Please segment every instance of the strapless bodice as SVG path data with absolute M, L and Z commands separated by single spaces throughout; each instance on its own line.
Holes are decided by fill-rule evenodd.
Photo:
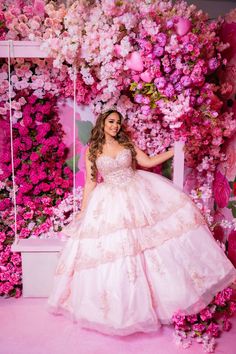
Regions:
M 97 168 L 103 179 L 105 183 L 116 184 L 123 184 L 130 180 L 134 175 L 134 171 L 131 166 L 132 162 L 131 150 L 127 149 L 123 149 L 117 154 L 116 158 L 114 158 L 104 155 L 99 156 L 96 161 Z

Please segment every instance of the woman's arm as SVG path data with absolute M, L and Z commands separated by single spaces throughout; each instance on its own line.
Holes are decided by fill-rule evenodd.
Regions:
M 165 152 L 154 156 L 149 156 L 137 147 L 135 145 L 135 150 L 137 154 L 136 157 L 138 164 L 143 167 L 147 168 L 151 168 L 164 162 L 170 158 L 173 157 L 174 153 L 174 149 L 172 148 Z
M 81 204 L 81 210 L 79 211 L 83 212 L 87 205 L 87 204 L 89 197 L 90 194 L 95 187 L 96 185 L 96 181 L 93 181 L 92 178 L 92 164 L 90 160 L 88 159 L 89 151 L 89 147 L 88 149 L 87 147 L 85 156 L 86 172 L 86 180 L 85 185 L 83 191 L 83 196 Z M 82 213 L 79 213 L 76 218 L 79 219 L 81 214 Z

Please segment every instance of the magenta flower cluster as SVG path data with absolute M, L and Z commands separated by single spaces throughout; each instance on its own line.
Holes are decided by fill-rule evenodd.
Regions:
M 175 330 L 176 341 L 186 347 L 190 346 L 194 337 L 197 342 L 202 343 L 203 347 L 206 352 L 213 352 L 216 344 L 215 338 L 219 337 L 222 332 L 230 330 L 232 325 L 229 319 L 236 311 L 235 291 L 231 288 L 226 288 L 217 294 L 209 305 L 197 314 L 189 315 L 179 312 L 173 315 L 172 320 Z
M 70 192 L 72 185 L 72 171 L 65 163 L 67 152 L 66 146 L 63 142 L 63 131 L 56 110 L 57 97 L 48 93 L 42 98 L 38 98 L 32 90 L 15 90 L 14 101 L 16 105 L 20 100 L 22 104 L 19 111 L 23 115 L 13 124 L 15 179 L 17 190 L 16 194 L 17 210 L 17 234 L 22 238 L 33 236 L 39 237 L 53 228 L 52 216 L 53 210 Z M 21 283 L 21 262 L 20 255 L 10 252 L 10 246 L 14 239 L 14 225 L 11 164 L 9 125 L 9 120 L 4 119 L 9 116 L 9 112 L 1 118 L 1 125 L 6 133 L 3 143 L 4 150 L 0 158 L 1 179 L 0 192 L 0 215 L 1 223 L 0 248 L 0 295 L 11 296 L 19 296 Z

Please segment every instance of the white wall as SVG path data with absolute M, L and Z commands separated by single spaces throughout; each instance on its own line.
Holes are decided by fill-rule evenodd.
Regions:
M 220 15 L 223 15 L 230 11 L 231 9 L 236 8 L 236 0 L 186 0 L 188 4 L 195 4 L 198 8 L 203 10 L 209 14 L 210 18 L 216 18 Z

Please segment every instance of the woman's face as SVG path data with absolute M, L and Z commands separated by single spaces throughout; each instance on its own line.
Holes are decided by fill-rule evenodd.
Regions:
M 121 119 L 118 113 L 114 112 L 110 114 L 106 117 L 104 127 L 104 131 L 105 135 L 109 135 L 110 136 L 115 137 L 119 131 L 121 126 Z

